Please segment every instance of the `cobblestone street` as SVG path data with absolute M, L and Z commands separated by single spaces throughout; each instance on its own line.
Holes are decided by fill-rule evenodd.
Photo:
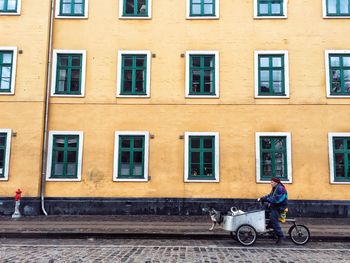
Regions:
M 62 240 L 42 239 L 33 240 L 27 239 L 0 239 L 0 261 L 9 263 L 12 262 L 45 262 L 49 263 L 58 262 L 133 262 L 137 263 L 142 262 L 160 262 L 235 262 L 318 262 L 350 262 L 350 243 L 311 243 L 305 246 L 300 247 L 287 242 L 281 247 L 277 247 L 270 241 L 264 240 L 256 243 L 253 247 L 245 248 L 238 246 L 238 244 L 230 240 L 131 240 L 133 239 L 101 240 L 90 239 L 82 240 L 72 240 L 60 239 Z

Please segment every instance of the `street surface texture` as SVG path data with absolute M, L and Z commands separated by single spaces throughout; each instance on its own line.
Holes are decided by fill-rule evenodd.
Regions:
M 13 262 L 32 262 L 39 263 L 44 262 L 48 263 L 65 262 L 126 262 L 143 263 L 184 262 L 188 263 L 197 262 L 206 262 L 210 263 L 219 262 L 274 262 L 278 263 L 307 262 L 350 262 L 350 243 L 337 243 L 333 242 L 315 243 L 311 242 L 304 246 L 297 246 L 288 241 L 282 246 L 275 246 L 272 240 L 258 240 L 254 246 L 247 248 L 239 246 L 235 241 L 227 239 L 221 240 L 176 240 L 122 239 L 29 239 L 0 239 L 0 262 L 8 263 Z

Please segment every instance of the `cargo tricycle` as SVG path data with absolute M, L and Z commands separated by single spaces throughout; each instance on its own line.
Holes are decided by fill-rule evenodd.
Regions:
M 234 215 L 230 214 L 223 216 L 223 229 L 230 232 L 231 236 L 241 244 L 245 246 L 249 246 L 254 244 L 256 240 L 258 235 L 263 236 L 269 236 L 273 235 L 273 229 L 267 227 L 269 219 L 266 219 L 265 214 L 265 210 L 254 210 Z M 286 223 L 292 224 L 288 231 L 288 235 L 295 244 L 300 245 L 305 245 L 309 241 L 310 237 L 310 231 L 305 225 L 297 224 L 296 219 L 286 219 Z

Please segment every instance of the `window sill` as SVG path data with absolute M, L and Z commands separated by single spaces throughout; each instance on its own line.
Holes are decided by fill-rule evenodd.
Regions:
M 55 178 L 49 177 L 51 178 L 46 178 L 46 181 L 64 182 L 78 182 L 82 180 L 79 178 Z
M 258 20 L 263 19 L 286 19 L 289 17 L 287 16 L 254 16 L 254 19 Z
M 77 97 L 81 98 L 86 96 L 82 94 L 79 95 L 69 94 L 68 94 L 51 94 L 51 97 Z
M 144 94 L 146 95 L 118 95 L 115 97 L 120 98 L 150 98 L 150 95 L 148 94 Z
M 184 182 L 189 183 L 199 183 L 197 182 L 202 183 L 218 183 L 219 181 L 220 180 L 216 178 L 210 179 L 194 179 L 188 178 L 184 180 L 186 181 Z
M 57 19 L 75 19 L 73 20 L 78 19 L 87 20 L 88 18 L 88 16 L 62 16 L 58 15 L 54 17 Z
M 270 184 L 271 180 L 257 180 L 256 183 L 265 184 Z M 292 184 L 292 180 L 290 179 L 286 179 L 288 180 L 282 180 L 280 181 L 284 184 Z
M 119 16 L 119 19 L 124 20 L 149 20 L 153 18 L 150 16 Z
M 270 98 L 275 99 L 273 98 L 280 99 L 288 99 L 290 98 L 288 94 L 288 96 L 286 95 L 282 96 L 278 95 L 280 96 L 267 96 L 261 95 L 257 95 L 256 94 L 255 99 L 272 99 Z
M 219 16 L 187 16 L 186 19 L 189 20 L 218 20 L 220 19 Z
M 336 98 L 350 98 L 350 94 L 348 95 L 327 95 L 327 98 L 333 98 L 331 99 Z
M 324 19 L 350 19 L 350 15 L 348 16 L 323 16 Z
M 214 99 L 218 99 L 219 97 L 219 95 L 186 95 L 185 98 L 191 98 L 189 99 L 198 98 L 205 98 Z
M 18 12 L 0 12 L 0 16 L 20 16 L 20 13 Z
M 136 179 L 130 178 L 114 178 L 113 181 L 116 182 L 148 182 L 148 178 L 134 178 Z

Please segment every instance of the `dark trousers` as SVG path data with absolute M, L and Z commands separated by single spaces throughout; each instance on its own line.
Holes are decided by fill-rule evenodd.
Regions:
M 279 237 L 284 237 L 283 231 L 282 230 L 278 218 L 279 220 L 280 212 L 278 210 L 271 208 L 270 211 L 269 220 L 270 218 L 270 224 L 274 230 L 274 231 L 278 238 Z

